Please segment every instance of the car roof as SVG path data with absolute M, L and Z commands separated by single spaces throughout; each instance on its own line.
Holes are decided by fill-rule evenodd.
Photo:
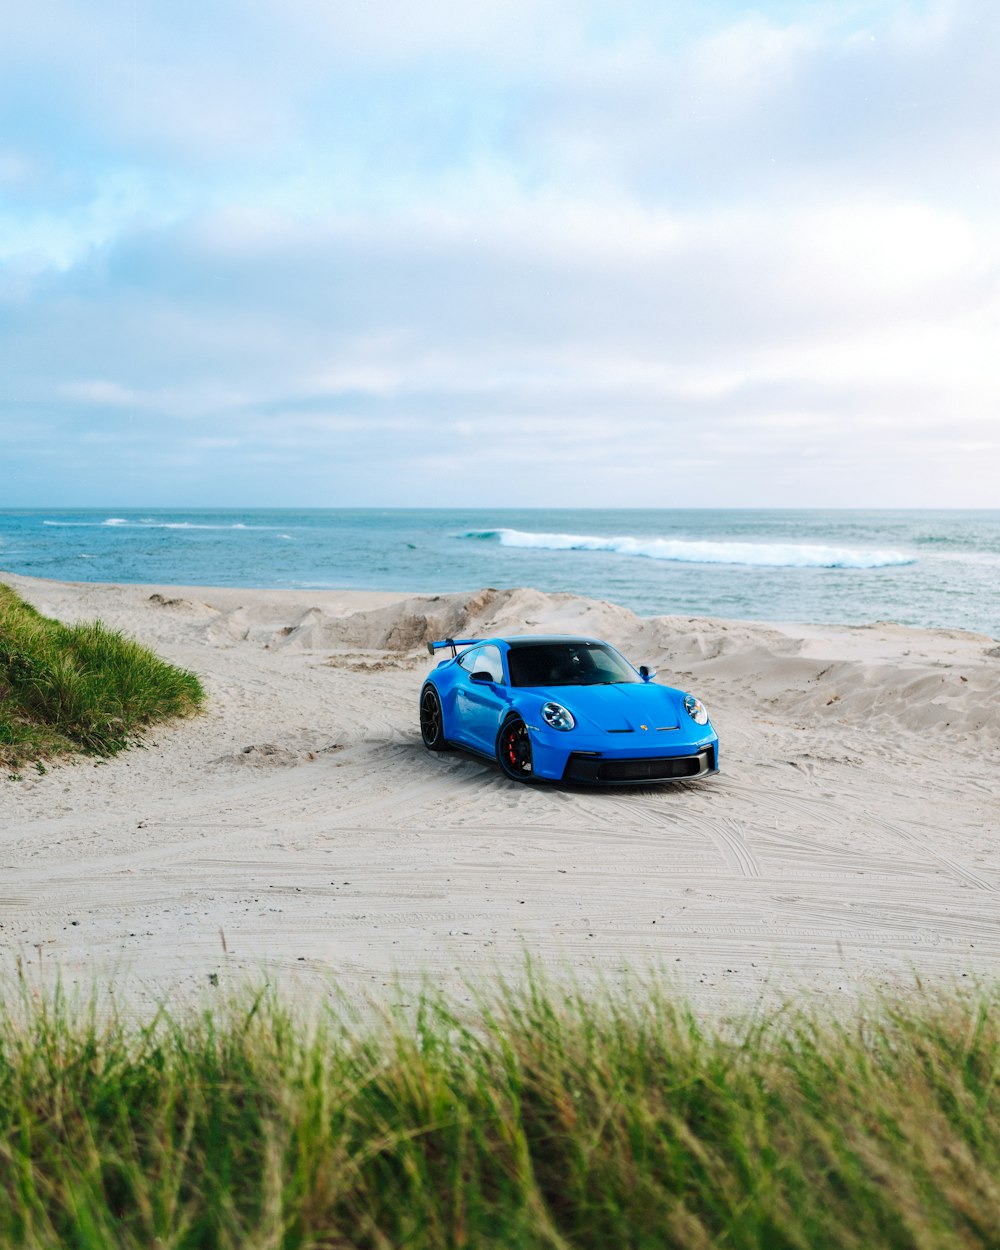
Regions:
M 597 639 L 575 635 L 514 635 L 500 638 L 496 640 L 506 643 L 512 649 L 520 647 L 551 644 L 586 644 L 607 645 Z

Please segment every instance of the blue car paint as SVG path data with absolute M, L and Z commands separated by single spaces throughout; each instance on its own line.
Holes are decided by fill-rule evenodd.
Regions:
M 453 744 L 495 760 L 498 730 L 511 713 L 517 713 L 528 727 L 532 750 L 533 775 L 539 779 L 561 781 L 571 754 L 582 754 L 606 761 L 658 760 L 692 756 L 706 749 L 711 752 L 709 772 L 719 771 L 718 737 L 710 722 L 699 726 L 684 708 L 685 691 L 644 680 L 610 685 L 571 685 L 516 687 L 510 686 L 509 643 L 500 637 L 455 644 L 462 647 L 458 654 L 440 662 L 423 685 L 432 684 L 441 702 L 444 738 Z M 505 683 L 474 682 L 458 659 L 487 644 L 500 649 Z M 568 732 L 549 727 L 541 717 L 541 707 L 551 700 L 570 710 L 577 724 Z M 597 642 L 572 636 L 567 642 Z M 638 678 L 638 671 L 621 657 Z

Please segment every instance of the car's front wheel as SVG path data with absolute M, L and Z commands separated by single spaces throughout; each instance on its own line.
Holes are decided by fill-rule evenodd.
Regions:
M 443 713 L 439 696 L 433 685 L 426 685 L 421 693 L 420 706 L 420 726 L 423 743 L 429 750 L 439 752 L 451 749 L 444 737 Z
M 531 744 L 527 727 L 520 717 L 512 716 L 502 725 L 496 741 L 496 757 L 501 768 L 508 777 L 519 782 L 529 782 L 535 779 L 533 765 Z

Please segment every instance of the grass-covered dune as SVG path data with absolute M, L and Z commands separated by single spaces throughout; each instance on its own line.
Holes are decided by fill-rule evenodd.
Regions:
M 41 615 L 6 585 L 0 584 L 0 764 L 9 770 L 65 752 L 82 751 L 107 757 L 126 747 L 144 727 L 156 721 L 197 711 L 205 699 L 198 677 L 165 662 L 138 643 L 96 622 L 67 626 Z
M 535 984 L 502 993 L 469 1024 L 440 999 L 427 996 L 409 1018 L 346 1028 L 335 1015 L 306 1027 L 266 997 L 182 1019 L 163 1014 L 144 1028 L 25 993 L 0 1021 L 0 1245 L 14 1250 L 146 1248 L 551 1247 L 726 1247 L 768 1250 L 995 1247 L 1000 1237 L 1000 994 L 992 989 L 966 998 L 879 1004 L 863 1014 L 827 1020 L 787 1012 L 772 1021 L 713 1031 L 648 982 L 624 998 L 547 990 Z

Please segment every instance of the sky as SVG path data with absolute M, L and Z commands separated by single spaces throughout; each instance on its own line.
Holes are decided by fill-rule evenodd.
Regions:
M 1000 507 L 1000 7 L 995 0 L 422 0 L 32 0 L 0 14 L 0 506 Z

